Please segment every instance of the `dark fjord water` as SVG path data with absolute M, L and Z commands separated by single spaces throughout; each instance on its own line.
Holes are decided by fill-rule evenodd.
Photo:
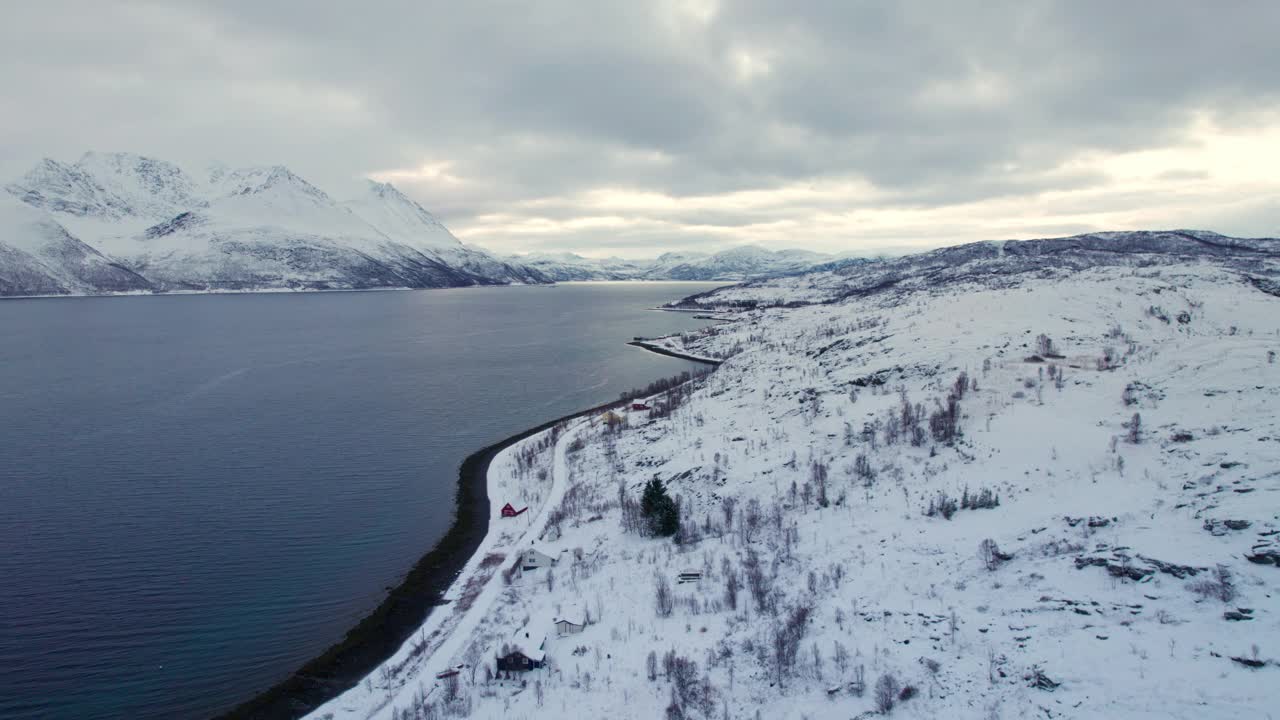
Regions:
M 340 638 L 444 532 L 451 518 L 458 465 L 472 451 L 533 425 L 614 398 L 620 391 L 691 368 L 691 364 L 624 345 L 632 336 L 667 334 L 702 324 L 686 315 L 646 309 L 713 285 L 664 283 L 360 293 L 54 299 L 0 302 L 0 718 L 200 718 L 224 710 L 272 684 Z

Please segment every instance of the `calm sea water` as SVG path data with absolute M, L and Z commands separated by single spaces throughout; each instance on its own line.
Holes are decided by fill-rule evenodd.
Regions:
M 691 364 L 624 345 L 633 335 L 660 335 L 702 325 L 687 315 L 646 309 L 714 285 L 658 283 L 400 292 L 55 299 L 0 302 L 0 718 L 199 718 L 224 710 L 272 684 L 341 637 L 444 532 L 450 519 L 458 466 L 466 454 L 527 427 L 615 397 L 620 391 L 690 368 Z

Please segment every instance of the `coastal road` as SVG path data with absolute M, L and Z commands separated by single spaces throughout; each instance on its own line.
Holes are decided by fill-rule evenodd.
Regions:
M 487 534 L 474 555 L 446 593 L 445 598 L 455 604 L 466 587 L 483 581 L 483 587 L 470 607 L 463 613 L 433 613 L 413 638 L 427 637 L 433 646 L 425 658 L 415 661 L 400 672 L 394 688 L 372 687 L 371 691 L 361 684 L 313 711 L 308 718 L 326 717 L 360 719 L 391 718 L 395 709 L 410 706 L 420 689 L 430 698 L 438 692 L 440 683 L 435 676 L 461 663 L 460 656 L 493 605 L 503 593 L 504 587 L 499 568 L 480 568 L 480 560 L 492 553 L 505 553 L 507 562 L 514 562 L 515 554 L 529 547 L 544 530 L 552 509 L 560 504 L 569 486 L 568 446 L 589 423 L 586 417 L 573 420 L 557 441 L 553 449 L 552 486 L 545 500 L 525 530 L 513 539 L 504 539 L 501 526 L 491 523 Z M 393 666 L 405 660 L 407 650 L 403 648 L 381 667 Z M 487 482 L 490 500 L 494 500 L 494 485 L 491 480 Z M 543 433 L 538 433 L 523 442 L 535 442 Z M 376 682 L 381 670 L 371 673 Z M 512 451 L 519 443 L 504 451 Z

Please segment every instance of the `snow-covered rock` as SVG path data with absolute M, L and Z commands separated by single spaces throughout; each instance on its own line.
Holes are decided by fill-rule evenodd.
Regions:
M 9 194 L 37 210 L 123 271 L 135 274 L 143 289 L 198 291 L 270 289 L 307 289 L 410 288 L 548 282 L 540 273 L 459 243 L 437 219 L 389 185 L 371 184 L 366 194 L 344 205 L 281 165 L 235 169 L 215 165 L 198 180 L 170 162 L 124 153 L 87 153 L 73 165 L 48 159 L 6 188 Z M 85 280 L 64 291 L 79 294 L 119 292 L 119 282 L 109 276 L 100 284 Z M 4 295 L 44 294 L 47 282 L 10 283 Z M 20 257 L 8 255 L 0 271 L 29 278 L 35 277 Z M 31 224 L 0 228 L 10 238 L 30 230 Z

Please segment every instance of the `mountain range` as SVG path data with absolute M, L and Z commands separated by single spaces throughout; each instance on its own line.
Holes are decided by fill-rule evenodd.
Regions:
M 618 258 L 589 258 L 571 253 L 509 255 L 510 260 L 524 264 L 557 281 L 586 280 L 638 280 L 739 281 L 790 275 L 863 263 L 866 259 L 836 256 L 796 249 L 776 251 L 750 245 L 736 247 L 710 254 L 695 252 L 669 252 L 650 260 L 629 260 Z
M 865 261 L 855 264 L 821 266 L 806 274 L 758 279 L 686 298 L 673 304 L 688 308 L 748 308 L 829 303 L 887 293 L 901 295 L 934 287 L 976 282 L 993 287 L 1011 287 L 1027 281 L 1044 281 L 1101 268 L 1128 268 L 1132 272 L 1159 272 L 1160 268 L 1191 264 L 1213 265 L 1226 268 L 1261 291 L 1280 296 L 1280 240 L 1273 238 L 1237 238 L 1203 230 L 1101 232 L 1054 238 L 976 242 L 905 256 Z
M 73 164 L 46 159 L 0 192 L 0 296 L 71 295 L 141 292 L 193 292 L 455 287 L 480 285 L 539 284 L 573 280 L 744 280 L 801 272 L 838 259 L 798 250 L 775 252 L 755 247 L 741 247 L 714 254 L 668 253 L 652 261 L 596 260 L 570 254 L 501 257 L 459 241 L 436 217 L 390 184 L 369 181 L 358 197 L 341 202 L 281 165 L 237 169 L 217 164 L 193 174 L 170 162 L 134 154 L 88 152 Z
M 0 194 L 0 295 L 37 295 L 283 289 L 417 288 L 549 282 L 541 273 L 462 244 L 426 210 L 391 186 L 370 181 L 359 198 L 341 203 L 283 166 L 233 169 L 218 165 L 195 177 L 170 162 L 131 154 L 90 152 L 71 164 L 46 159 Z

